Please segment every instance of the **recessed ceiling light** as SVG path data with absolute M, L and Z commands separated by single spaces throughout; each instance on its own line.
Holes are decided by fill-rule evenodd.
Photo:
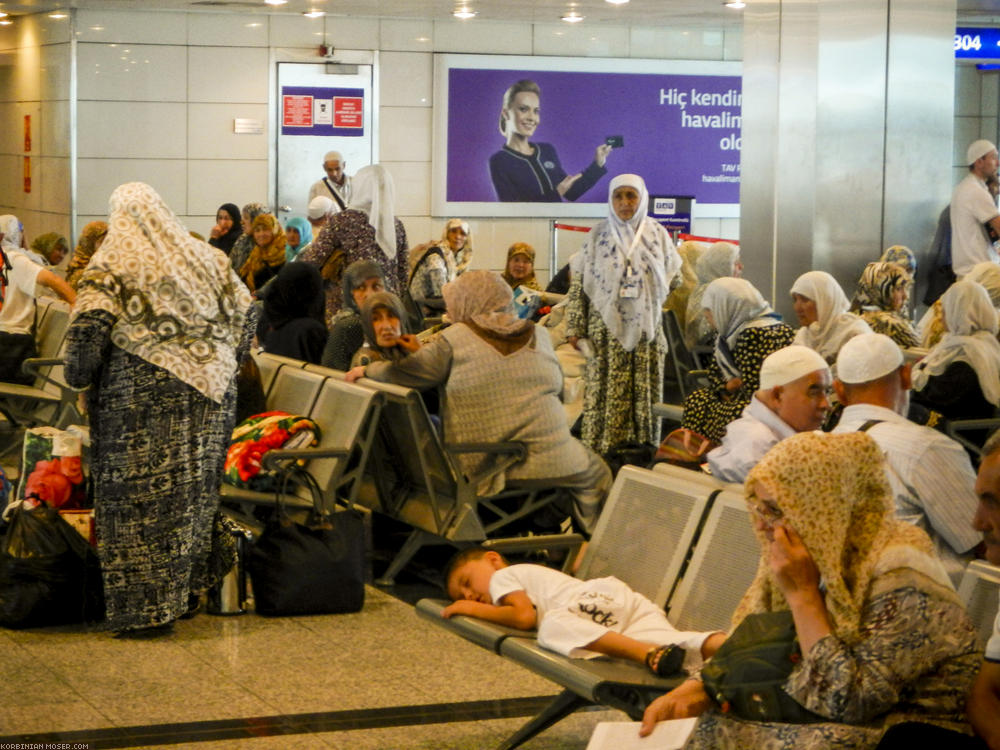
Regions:
M 289 0 L 265 0 L 265 4 L 274 6 L 286 4 Z
M 611 4 L 618 5 L 625 4 L 629 2 L 629 0 L 607 0 L 605 1 Z
M 2 18 L 4 19 L 0 20 L 0 25 L 7 26 L 7 25 L 11 25 L 13 24 L 13 20 L 9 18 Z
M 1 11 L 0 12 L 0 18 L 6 18 L 8 15 L 8 13 Z
M 325 11 L 315 10 L 311 10 L 302 14 L 302 15 L 308 18 L 319 18 L 325 15 Z
M 574 11 L 562 16 L 561 20 L 568 23 L 576 23 L 580 22 L 584 20 L 584 16 L 579 15 Z
M 723 3 L 725 7 L 733 9 L 742 9 L 746 7 L 746 3 L 741 0 L 732 0 L 731 2 L 727 2 Z
M 453 12 L 453 16 L 463 20 L 472 18 L 476 16 L 477 12 L 467 7 L 459 7 Z
M 68 17 L 68 14 L 60 11 L 56 11 L 48 14 L 48 17 L 54 19 L 64 19 Z

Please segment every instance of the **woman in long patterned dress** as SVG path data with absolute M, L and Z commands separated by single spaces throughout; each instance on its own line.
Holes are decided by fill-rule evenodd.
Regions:
M 886 727 L 904 720 L 922 721 L 969 734 L 963 707 L 981 658 L 976 633 L 924 530 L 896 519 L 881 450 L 868 434 L 857 432 L 836 434 L 806 432 L 784 439 L 750 472 L 744 489 L 762 553 L 757 575 L 734 614 L 734 626 L 751 613 L 791 611 L 802 655 L 782 688 L 792 699 L 824 719 L 808 724 L 753 721 L 731 717 L 713 706 L 698 676 L 650 704 L 643 719 L 643 734 L 662 719 L 701 716 L 686 749 L 753 748 L 760 750 L 798 750 L 802 748 L 838 748 L 864 750 L 875 746 Z
M 589 233 L 581 251 L 580 272 L 572 275 L 567 314 L 567 340 L 579 349 L 581 339 L 588 339 L 593 352 L 586 365 L 582 441 L 604 456 L 613 445 L 624 442 L 659 443 L 659 420 L 652 415 L 652 405 L 661 398 L 666 343 L 662 327 L 662 308 L 681 263 L 672 241 L 661 225 L 646 216 L 649 196 L 641 176 L 625 173 L 614 178 L 609 186 L 608 217 Z
M 408 259 L 406 234 L 402 222 L 394 215 L 394 185 L 390 174 L 382 165 L 364 166 L 352 179 L 351 199 L 348 208 L 334 215 L 320 232 L 313 244 L 299 255 L 298 261 L 311 263 L 319 268 L 325 281 L 326 297 L 326 322 L 329 327 L 342 305 L 341 277 L 344 269 L 356 260 L 371 260 L 383 268 L 386 289 L 399 295 L 405 290 L 408 277 Z
M 108 629 L 123 634 L 166 632 L 175 619 L 189 611 L 189 597 L 204 588 L 224 459 L 234 419 L 237 360 L 248 350 L 251 330 L 249 294 L 223 253 L 193 238 L 149 185 L 128 182 L 111 195 L 108 236 L 84 272 L 67 337 L 65 377 L 72 386 L 88 390 L 98 549 L 104 579 Z
M 728 424 L 739 417 L 759 387 L 761 367 L 765 358 L 772 353 L 793 343 L 794 331 L 781 320 L 756 288 L 745 279 L 723 277 L 710 282 L 702 298 L 703 314 L 717 333 L 713 359 L 709 365 L 709 385 L 691 392 L 685 400 L 682 426 L 710 439 L 713 443 L 721 443 Z
M 912 287 L 912 276 L 900 265 L 889 262 L 874 262 L 867 265 L 861 275 L 849 311 L 860 316 L 874 332 L 886 335 L 902 348 L 911 348 L 919 345 L 919 339 L 911 321 L 903 315 Z

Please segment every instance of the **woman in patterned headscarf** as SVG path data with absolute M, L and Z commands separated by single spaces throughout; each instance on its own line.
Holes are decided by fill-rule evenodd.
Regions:
M 348 381 L 364 376 L 420 390 L 443 385 L 445 396 L 442 418 L 449 443 L 493 442 L 500 434 L 507 440 L 523 442 L 528 453 L 522 461 L 496 455 L 464 454 L 458 458 L 465 475 L 480 477 L 476 489 L 480 495 L 495 495 L 510 482 L 545 479 L 549 485 L 568 488 L 575 497 L 573 514 L 582 531 L 591 532 L 610 484 L 610 472 L 600 458 L 571 436 L 561 401 L 562 373 L 547 333 L 537 330 L 534 323 L 514 316 L 512 291 L 499 274 L 489 271 L 468 271 L 443 288 L 448 314 L 453 323 L 439 337 L 398 361 L 379 361 L 350 370 Z
M 599 223 L 588 235 L 581 252 L 580 271 L 572 276 L 567 313 L 567 340 L 578 348 L 580 339 L 588 339 L 594 355 L 587 361 L 582 440 L 600 454 L 606 454 L 612 446 L 624 442 L 659 443 L 659 421 L 652 413 L 652 404 L 661 399 L 666 342 L 662 328 L 662 308 L 681 263 L 670 237 L 662 227 L 646 215 L 649 197 L 642 177 L 630 173 L 614 177 L 609 186 L 607 219 Z
M 309 248 L 300 253 L 298 260 L 314 264 L 320 269 L 325 281 L 327 325 L 332 325 L 333 316 L 342 308 L 341 277 L 344 269 L 356 260 L 370 260 L 383 267 L 386 290 L 399 294 L 404 293 L 408 276 L 408 249 L 405 228 L 394 212 L 395 192 L 391 174 L 380 164 L 365 166 L 352 179 L 351 199 L 348 208 L 332 216 Z
M 858 316 L 848 312 L 850 304 L 838 283 L 828 272 L 810 271 L 798 277 L 791 288 L 794 310 L 801 326 L 796 333 L 794 343 L 815 349 L 830 364 L 834 363 L 841 346 L 853 336 L 871 331 L 868 325 Z
M 286 261 L 286 238 L 283 230 L 275 217 L 269 214 L 262 214 L 253 220 L 251 229 L 254 245 L 246 261 L 240 269 L 239 274 L 252 293 L 259 289 L 277 274 Z
M 94 221 L 85 225 L 81 231 L 73 256 L 68 264 L 66 280 L 75 290 L 84 271 L 94 254 L 100 247 L 108 231 L 108 223 L 101 221 Z
M 88 390 L 98 552 L 103 570 L 108 629 L 122 633 L 157 633 L 166 631 L 175 619 L 189 611 L 190 598 L 209 584 L 208 556 L 225 455 L 234 421 L 236 365 L 248 350 L 253 328 L 248 318 L 251 297 L 222 252 L 194 239 L 153 189 L 142 183 L 126 183 L 111 195 L 108 235 L 83 274 L 67 337 L 65 376 L 70 385 Z
M 239 272 L 247 260 L 254 246 L 252 231 L 253 222 L 259 215 L 267 213 L 267 209 L 263 204 L 254 202 L 245 204 L 241 212 L 241 226 L 243 234 L 235 241 L 229 254 L 231 265 L 234 270 Z
M 508 248 L 507 259 L 502 277 L 514 289 L 521 287 L 540 291 L 541 287 L 537 280 L 534 269 L 536 251 L 530 244 L 522 242 L 515 242 Z
M 918 347 L 919 341 L 911 321 L 900 313 L 905 308 L 912 286 L 912 278 L 905 268 L 892 262 L 874 262 L 866 266 L 859 280 L 854 297 L 851 303 L 850 312 L 859 315 L 874 332 L 887 335 L 902 348 Z
M 377 361 L 387 361 L 396 362 L 420 348 L 420 344 L 416 337 L 408 332 L 406 312 L 402 302 L 397 296 L 389 292 L 380 291 L 367 296 L 361 307 L 360 316 L 365 342 L 363 347 L 359 348 L 352 358 L 352 366 L 365 365 Z
M 803 748 L 874 748 L 886 726 L 908 719 L 969 731 L 962 708 L 981 658 L 974 629 L 924 530 L 896 519 L 882 453 L 870 436 L 860 432 L 837 434 L 807 432 L 784 439 L 750 472 L 745 485 L 746 497 L 762 552 L 757 574 L 732 618 L 734 627 L 748 614 L 791 610 L 802 655 L 783 687 L 788 696 L 820 717 L 818 723 L 796 724 L 734 719 L 714 708 L 697 677 L 652 703 L 645 713 L 644 732 L 660 719 L 702 715 L 686 747 L 695 750 L 721 747 L 796 750 Z
M 710 344 L 714 329 L 708 322 L 703 313 L 705 307 L 702 303 L 702 297 L 709 283 L 721 277 L 741 277 L 743 267 L 740 261 L 739 247 L 729 242 L 715 242 L 707 247 L 697 258 L 694 266 L 698 282 L 689 295 L 685 317 L 684 338 L 689 348 L 702 344 Z
M 717 333 L 714 356 L 709 368 L 709 385 L 691 392 L 685 400 L 682 426 L 710 439 L 713 443 L 721 443 L 728 424 L 740 415 L 758 389 L 762 363 L 768 355 L 791 344 L 795 335 L 754 286 L 744 279 L 723 277 L 710 282 L 702 298 L 705 316 Z

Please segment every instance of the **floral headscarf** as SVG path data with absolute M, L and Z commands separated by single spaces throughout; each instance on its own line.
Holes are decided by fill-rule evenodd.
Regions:
M 103 221 L 94 221 L 85 225 L 81 231 L 72 259 L 68 265 L 66 281 L 76 291 L 84 270 L 97 250 L 98 246 L 108 233 L 108 224 Z
M 916 274 L 917 266 L 916 256 L 908 247 L 900 245 L 893 245 L 886 249 L 878 261 L 882 262 L 893 263 L 903 267 L 912 278 Z
M 581 252 L 582 287 L 593 309 L 598 313 L 609 332 L 620 344 L 625 351 L 633 351 L 642 339 L 653 342 L 662 324 L 662 307 L 668 295 L 670 282 L 680 268 L 681 262 L 672 241 L 664 228 L 647 215 L 649 197 L 643 178 L 634 174 L 621 174 L 610 181 L 608 196 L 608 216 L 590 232 Z M 628 220 L 621 220 L 615 212 L 613 202 L 614 191 L 623 187 L 631 187 L 640 194 L 639 205 L 634 215 Z M 638 279 L 638 295 L 630 298 L 622 297 L 621 292 L 629 267 Z
M 866 432 L 835 433 L 803 432 L 782 440 L 750 471 L 744 487 L 751 514 L 758 503 L 758 483 L 770 493 L 788 525 L 798 533 L 818 569 L 825 586 L 825 603 L 835 635 L 849 645 L 860 640 L 859 626 L 866 602 L 879 591 L 871 591 L 872 578 L 889 570 L 901 569 L 920 587 L 957 602 L 957 597 L 925 531 L 896 518 L 883 455 L 878 445 Z M 734 626 L 750 613 L 787 610 L 788 604 L 772 573 L 767 554 L 770 544 L 763 531 L 756 531 L 763 552 L 756 576 L 733 616 Z
M 919 346 L 919 338 L 910 320 L 901 313 L 906 307 L 905 299 L 900 308 L 895 308 L 894 294 L 899 288 L 907 290 L 907 299 L 912 283 L 912 277 L 903 266 L 892 262 L 874 262 L 867 265 L 861 275 L 851 305 L 850 312 L 857 314 L 869 325 L 874 332 L 887 335 L 903 349 Z
M 72 313 L 74 317 L 89 310 L 105 310 L 116 318 L 110 339 L 117 347 L 165 370 L 220 404 L 237 368 L 236 353 L 251 300 L 248 291 L 232 271 L 224 253 L 192 237 L 151 186 L 136 182 L 119 186 L 111 195 L 109 206 L 109 227 L 106 239 L 90 261 L 78 285 L 79 293 Z

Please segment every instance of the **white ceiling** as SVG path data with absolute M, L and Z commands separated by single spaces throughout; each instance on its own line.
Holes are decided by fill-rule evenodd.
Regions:
M 331 15 L 431 19 L 448 19 L 457 6 L 466 5 L 477 11 L 480 19 L 532 22 L 555 22 L 570 9 L 585 17 L 584 23 L 610 23 L 657 26 L 712 27 L 738 27 L 741 23 L 741 11 L 724 8 L 722 0 L 632 0 L 623 5 L 613 5 L 603 0 L 290 0 L 285 6 L 266 6 L 262 0 L 61 0 L 0 0 L 0 9 L 13 15 L 44 12 L 67 7 L 93 9 L 204 11 L 211 12 L 298 14 L 311 9 L 322 10 Z M 957 0 L 960 23 L 1000 23 L 1000 0 Z

